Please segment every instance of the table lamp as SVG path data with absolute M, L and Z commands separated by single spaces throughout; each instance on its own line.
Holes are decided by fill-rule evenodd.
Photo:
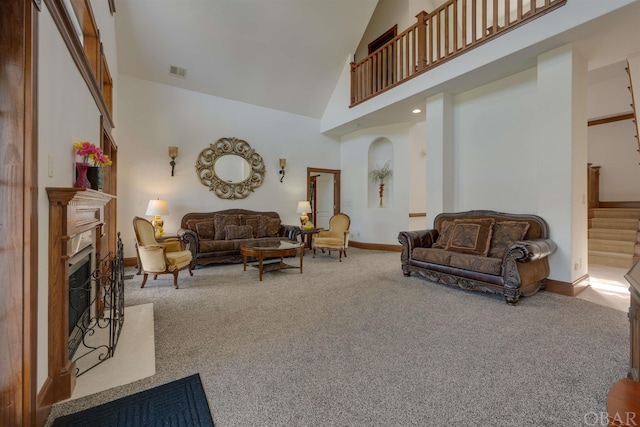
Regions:
M 161 215 L 168 215 L 169 213 L 167 202 L 164 200 L 157 199 L 155 200 L 150 200 L 145 214 L 155 216 L 151 222 L 154 228 L 156 238 L 164 235 L 163 224 L 164 224 Z
M 310 202 L 308 201 L 299 201 L 297 207 L 297 213 L 301 214 L 300 218 L 301 224 L 303 228 L 310 228 L 309 226 L 313 227 L 313 225 L 312 224 L 308 224 L 309 219 L 307 213 L 311 213 L 312 212 Z

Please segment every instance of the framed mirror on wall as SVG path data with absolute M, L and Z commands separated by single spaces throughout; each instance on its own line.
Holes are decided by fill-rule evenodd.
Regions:
M 329 228 L 329 219 L 334 215 L 341 212 L 340 201 L 340 170 L 310 167 L 307 167 L 307 200 L 310 201 L 312 211 L 309 215 L 309 220 L 318 228 Z
M 201 183 L 206 186 L 220 198 L 227 199 L 241 199 L 247 197 L 257 188 L 261 186 L 264 178 L 265 166 L 262 158 L 246 141 L 232 137 L 230 138 L 221 138 L 200 153 L 196 162 L 196 172 Z

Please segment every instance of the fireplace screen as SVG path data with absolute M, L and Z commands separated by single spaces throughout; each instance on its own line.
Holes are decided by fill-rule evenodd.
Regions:
M 93 249 L 89 247 L 80 252 L 70 269 L 69 284 L 69 358 L 76 363 L 76 376 L 79 376 L 113 356 L 116 348 L 124 320 L 124 277 L 123 246 L 118 232 L 116 254 L 110 253 L 104 258 L 91 262 L 95 257 Z
M 69 358 L 72 359 L 82 339 L 83 333 L 89 326 L 92 279 L 92 270 L 93 248 L 89 247 L 76 257 L 70 267 L 69 282 L 69 339 L 68 343 L 69 347 Z

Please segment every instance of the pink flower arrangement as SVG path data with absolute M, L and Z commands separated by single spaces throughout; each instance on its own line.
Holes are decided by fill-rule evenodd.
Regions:
M 83 157 L 83 162 L 88 164 L 92 166 L 97 166 L 102 167 L 111 165 L 112 161 L 104 154 L 100 148 L 93 144 L 87 141 L 83 142 L 76 142 L 72 145 L 76 151 L 76 154 Z

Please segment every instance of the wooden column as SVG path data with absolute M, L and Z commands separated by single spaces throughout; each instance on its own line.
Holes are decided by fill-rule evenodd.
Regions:
M 2 106 L 0 117 L 0 183 L 0 270 L 2 274 L 0 309 L 0 420 L 1 426 L 30 426 L 36 424 L 37 362 L 38 235 L 37 224 L 38 193 L 37 182 L 37 80 L 38 12 L 41 1 L 19 0 L 1 0 L 0 5 L 0 102 Z
M 101 252 L 100 246 L 105 205 L 116 197 L 109 194 L 84 188 L 47 188 L 49 200 L 49 282 L 48 303 L 49 307 L 48 344 L 48 376 L 45 386 L 45 403 L 51 404 L 70 397 L 75 385 L 75 365 L 69 358 L 68 350 L 69 292 L 69 260 L 74 254 L 72 242 L 84 232 L 95 229 L 94 245 L 96 258 L 100 258 Z

